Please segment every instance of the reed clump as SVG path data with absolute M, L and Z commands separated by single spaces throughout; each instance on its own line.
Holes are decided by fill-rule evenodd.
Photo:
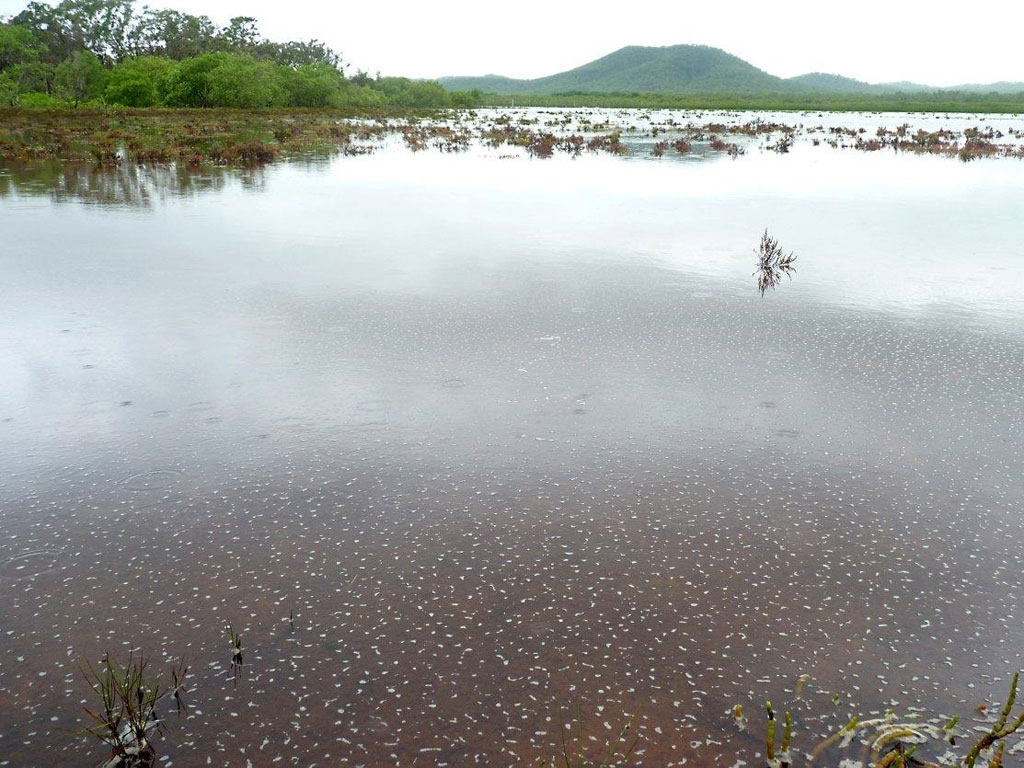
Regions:
M 950 718 L 926 717 L 920 711 L 901 715 L 890 709 L 880 716 L 864 719 L 851 717 L 845 725 L 813 744 L 805 754 L 807 767 L 814 766 L 826 756 L 837 758 L 858 743 L 861 750 L 858 761 L 845 757 L 842 764 L 865 766 L 869 768 L 937 768 L 941 766 L 967 768 L 998 768 L 1003 762 L 1007 739 L 1024 728 L 1024 710 L 1014 715 L 1019 686 L 1019 673 L 1014 673 L 1006 701 L 987 729 L 964 730 L 959 728 L 960 716 Z M 788 768 L 795 760 L 790 746 L 795 733 L 791 712 L 786 712 L 781 745 L 777 746 L 777 717 L 772 704 L 768 701 L 764 741 L 764 763 L 767 768 Z M 968 736 L 977 730 L 983 730 L 982 734 L 965 753 L 956 754 L 958 738 Z M 746 723 L 739 704 L 730 711 L 740 732 L 746 731 Z M 937 755 L 933 760 L 929 754 Z
M 1006 738 L 1021 729 L 1024 724 L 1024 710 L 1014 720 L 1009 721 L 1018 693 L 1018 689 L 1020 673 L 1016 672 L 1013 676 L 1007 699 L 996 721 L 990 730 L 975 743 L 964 760 L 964 768 L 974 768 L 979 756 L 997 745 L 999 763 L 1001 763 L 1003 743 Z M 996 764 L 990 760 L 990 765 Z
M 127 663 L 122 666 L 108 652 L 96 667 L 87 663 L 84 672 L 85 677 L 99 702 L 84 709 L 91 722 L 82 731 L 103 743 L 109 754 L 101 768 L 147 768 L 156 762 L 154 739 L 162 730 L 163 722 L 157 709 L 164 697 L 171 696 L 179 713 L 184 709 L 183 697 L 188 669 L 181 661 L 170 667 L 171 685 L 165 686 L 160 675 L 152 677 L 148 671 L 149 658 L 143 654 L 130 653 Z
M 591 754 L 584 725 L 584 719 L 581 706 L 578 704 L 574 720 L 567 723 L 563 720 L 559 723 L 559 742 L 556 747 L 556 755 L 539 761 L 537 768 L 624 768 L 630 764 L 639 743 L 639 735 L 636 728 L 637 715 L 631 716 L 615 735 L 606 741 L 597 755 Z

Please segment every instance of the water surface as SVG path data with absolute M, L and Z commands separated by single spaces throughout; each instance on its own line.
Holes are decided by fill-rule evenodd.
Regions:
M 791 699 L 797 676 L 809 673 L 813 695 L 844 694 L 836 719 L 871 709 L 920 705 L 966 715 L 1001 692 L 1022 658 L 1024 331 L 1024 167 L 1014 159 L 963 164 L 946 158 L 846 152 L 799 142 L 787 156 L 753 150 L 740 157 L 505 157 L 507 149 L 444 155 L 385 147 L 371 156 L 298 160 L 248 172 L 12 166 L 0 170 L 0 462 L 0 724 L 0 764 L 73 766 L 98 756 L 69 734 L 87 697 L 80 661 L 141 647 L 161 659 L 185 656 L 194 670 L 191 717 L 171 722 L 161 748 L 173 765 L 529 765 L 547 751 L 578 701 L 599 741 L 637 713 L 645 766 L 755 764 L 756 740 L 734 734 L 730 706 Z M 762 299 L 755 290 L 753 249 L 765 227 L 798 256 L 796 277 Z M 226 624 L 239 629 L 247 650 L 243 680 L 231 681 Z

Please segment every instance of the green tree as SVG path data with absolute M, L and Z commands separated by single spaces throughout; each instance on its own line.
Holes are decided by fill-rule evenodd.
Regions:
M 18 106 L 22 93 L 39 88 L 47 91 L 52 80 L 52 68 L 38 61 L 43 49 L 41 45 L 29 29 L 20 25 L 5 23 L 0 25 L 0 104 Z
M 194 16 L 171 10 L 151 11 L 145 20 L 145 24 L 148 52 L 163 55 L 176 61 L 214 51 L 216 47 L 217 29 L 213 22 L 206 16 Z
M 382 107 L 388 104 L 386 97 L 381 93 L 369 87 L 355 85 L 346 81 L 331 106 Z
M 40 43 L 29 28 L 19 25 L 10 23 L 0 24 L 0 71 L 16 65 L 37 61 L 43 49 Z
M 51 65 L 43 62 L 30 62 L 9 67 L 0 73 L 0 103 L 10 106 L 18 106 L 23 104 L 25 96 L 34 92 L 48 95 L 53 89 L 55 68 Z
M 414 107 L 441 107 L 450 105 L 450 95 L 439 83 L 432 81 L 414 81 L 407 78 L 393 77 L 377 78 L 370 86 L 384 93 L 389 103 L 399 106 Z
M 287 94 L 277 67 L 274 63 L 258 61 L 249 55 L 233 55 L 225 57 L 208 75 L 208 100 L 211 105 L 221 107 L 252 108 L 287 105 Z
M 59 63 L 71 58 L 76 51 L 89 50 L 104 62 L 115 62 L 131 53 L 139 19 L 134 10 L 133 0 L 65 0 L 54 7 L 34 0 L 24 10 L 14 18 L 15 23 L 28 27 L 46 48 L 45 58 L 53 63 Z
M 228 58 L 228 54 L 220 52 L 203 54 L 195 57 L 182 60 L 167 70 L 157 83 L 158 93 L 163 104 L 170 107 L 202 107 L 211 106 L 210 97 L 210 72 Z
M 217 28 L 207 16 L 195 16 L 173 10 L 156 11 L 154 15 L 163 48 L 162 52 L 169 58 L 180 59 L 212 52 L 216 44 Z
M 30 30 L 35 38 L 40 42 L 44 51 L 42 57 L 50 63 L 56 64 L 68 58 L 76 51 L 84 48 L 84 42 L 72 27 L 70 20 L 66 18 L 60 7 L 51 6 L 44 2 L 28 2 L 25 9 L 14 17 L 13 22 Z
M 482 93 L 478 88 L 471 91 L 454 91 L 450 92 L 450 102 L 452 107 L 467 108 L 477 107 L 482 101 Z
M 380 73 L 378 72 L 375 78 L 371 77 L 367 71 L 359 69 L 354 76 L 352 76 L 347 80 L 355 85 L 372 87 L 375 81 L 376 80 L 380 80 Z
M 54 85 L 59 95 L 72 102 L 76 108 L 80 102 L 98 98 L 102 95 L 107 76 L 107 72 L 96 55 L 89 51 L 77 51 L 67 60 L 61 63 L 55 70 Z
M 324 63 L 317 63 L 297 67 L 295 70 L 285 69 L 282 78 L 284 86 L 288 94 L 288 105 L 300 107 L 319 107 L 338 106 L 341 99 L 341 95 L 345 82 L 340 72 L 331 65 Z
M 260 35 L 255 17 L 239 16 L 230 19 L 229 24 L 220 30 L 219 37 L 223 44 L 231 50 L 240 51 L 250 51 L 260 43 Z
M 278 43 L 264 40 L 258 43 L 251 51 L 255 58 L 270 60 L 282 65 L 293 68 L 315 64 L 325 64 L 342 72 L 344 64 L 340 55 L 324 43 L 314 39 L 307 41 L 291 41 L 283 43 Z
M 137 11 L 134 0 L 63 0 L 56 5 L 33 0 L 14 18 L 15 22 L 29 29 L 44 44 L 46 60 L 58 63 L 71 57 L 75 51 L 90 50 L 109 66 L 131 57 L 143 55 L 165 55 L 170 58 L 181 59 L 216 51 L 255 52 L 261 42 L 255 19 L 247 16 L 236 17 L 220 30 L 205 16 L 195 16 L 171 10 L 152 10 L 145 6 Z
M 154 56 L 142 56 L 124 60 L 111 71 L 104 92 L 105 98 L 108 103 L 132 107 L 146 107 L 155 106 L 160 103 L 160 94 L 157 86 L 161 79 L 175 64 L 170 59 Z

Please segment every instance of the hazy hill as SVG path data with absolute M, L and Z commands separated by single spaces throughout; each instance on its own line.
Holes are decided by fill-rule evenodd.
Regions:
M 496 93 L 527 93 L 542 94 L 574 92 L 756 92 L 780 90 L 784 87 L 784 81 L 759 69 L 737 57 L 720 50 L 706 46 L 679 45 L 662 48 L 630 46 L 569 71 L 533 80 L 518 80 L 492 75 L 481 77 L 440 77 L 441 84 L 452 90 L 478 90 Z
M 1024 93 L 1024 83 L 1020 82 L 998 82 L 987 84 L 964 84 L 945 89 L 943 90 L 953 90 L 966 92 L 987 93 L 995 92 L 998 93 Z
M 820 93 L 875 93 L 885 89 L 879 86 L 839 75 L 815 72 L 791 78 L 784 81 L 791 90 L 805 90 Z M 913 86 L 912 90 L 918 90 L 919 86 Z
M 537 79 L 515 79 L 494 75 L 475 77 L 443 77 L 438 80 L 449 90 L 479 90 L 483 92 L 503 94 L 617 93 L 684 93 L 735 94 L 796 93 L 879 94 L 898 92 L 953 91 L 1016 93 L 1024 92 L 1024 83 L 971 84 L 942 89 L 908 82 L 872 84 L 839 75 L 816 72 L 786 79 L 766 73 L 740 58 L 716 48 L 694 45 L 677 45 L 665 47 L 629 46 L 571 70 Z

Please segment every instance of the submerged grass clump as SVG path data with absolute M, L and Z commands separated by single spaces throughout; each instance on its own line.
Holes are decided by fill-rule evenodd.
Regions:
M 765 703 L 766 721 L 763 758 L 765 768 L 791 768 L 799 761 L 811 767 L 824 758 L 831 759 L 827 764 L 863 768 L 907 768 L 911 766 L 961 768 L 999 767 L 1005 755 L 1020 751 L 1024 741 L 1007 750 L 1006 739 L 1024 729 L 1024 709 L 1013 716 L 1019 690 L 1020 672 L 1013 675 L 1008 694 L 997 716 L 990 718 L 987 729 L 958 730 L 960 717 L 929 716 L 918 707 L 901 716 L 891 709 L 866 719 L 852 717 L 839 729 L 813 735 L 813 725 L 802 729 L 814 739 L 800 752 L 794 746 L 796 731 L 792 710 L 785 709 L 780 743 L 777 713 L 771 701 Z M 170 685 L 164 685 L 160 676 L 150 677 L 148 656 L 132 651 L 123 667 L 107 653 L 96 668 L 87 662 L 83 674 L 100 703 L 84 709 L 92 722 L 80 732 L 100 740 L 110 753 L 100 768 L 152 768 L 158 761 L 153 739 L 163 732 L 163 722 L 157 710 L 160 702 L 169 697 L 178 713 L 188 714 L 183 698 L 189 669 L 182 661 L 169 666 Z M 550 746 L 552 755 L 539 761 L 538 768 L 624 768 L 641 762 L 639 715 L 634 713 L 612 737 L 603 740 L 587 732 L 581 704 L 577 704 L 574 716 L 567 722 L 559 716 L 558 734 Z M 797 678 L 791 702 L 806 713 L 810 723 L 821 723 L 839 712 L 823 713 L 803 697 L 812 688 L 810 675 L 802 674 Z M 738 756 L 744 754 L 751 737 L 742 704 L 736 704 L 725 712 L 735 721 L 737 741 L 748 743 L 735 749 Z M 242 667 L 243 645 L 240 634 L 228 623 L 226 630 L 231 656 L 232 673 L 236 684 Z M 958 739 L 976 731 L 984 732 L 962 757 L 954 751 Z M 294 631 L 294 610 L 289 610 L 287 620 Z M 839 694 L 830 697 L 833 708 L 839 703 Z M 817 694 L 829 695 L 827 689 L 813 688 Z M 984 705 L 977 710 L 982 714 L 988 711 Z
M 184 708 L 182 697 L 188 669 L 183 663 L 172 664 L 170 672 L 172 683 L 170 688 L 163 687 L 160 675 L 151 679 L 147 670 L 149 659 L 143 654 L 131 653 L 125 666 L 120 665 L 107 653 L 96 668 L 87 663 L 84 673 L 87 681 L 99 700 L 95 708 L 85 707 L 85 711 L 93 724 L 84 727 L 83 732 L 101 741 L 109 751 L 109 756 L 103 764 L 103 768 L 140 768 L 153 765 L 156 759 L 153 739 L 162 729 L 162 721 L 157 711 L 158 705 L 165 696 L 171 695 L 179 712 Z
M 845 725 L 813 744 L 805 754 L 807 766 L 831 764 L 820 761 L 827 756 L 836 760 L 842 758 L 841 766 L 862 766 L 869 768 L 894 768 L 956 766 L 963 768 L 996 768 L 1002 764 L 1006 748 L 1006 739 L 1024 728 L 1024 710 L 1011 720 L 1019 688 L 1019 673 L 1014 673 L 1005 704 L 990 726 L 965 754 L 956 754 L 957 737 L 969 735 L 970 731 L 958 731 L 959 716 L 949 718 L 927 717 L 919 710 L 902 716 L 890 709 L 880 716 L 864 719 L 851 717 Z M 795 761 L 790 749 L 794 733 L 793 715 L 787 710 L 781 748 L 776 749 L 777 725 L 774 707 L 769 701 L 766 705 L 767 718 L 764 741 L 764 764 L 769 768 L 788 768 Z M 736 705 L 731 711 L 739 731 L 744 732 L 746 727 L 741 705 Z M 859 760 L 843 756 L 851 750 L 856 750 L 860 748 Z
M 537 768 L 624 768 L 629 765 L 639 743 L 639 736 L 635 727 L 637 718 L 635 714 L 624 724 L 617 734 L 606 742 L 596 756 L 591 754 L 585 730 L 581 705 L 577 705 L 575 722 L 559 722 L 560 740 L 556 747 L 557 755 L 540 761 Z

